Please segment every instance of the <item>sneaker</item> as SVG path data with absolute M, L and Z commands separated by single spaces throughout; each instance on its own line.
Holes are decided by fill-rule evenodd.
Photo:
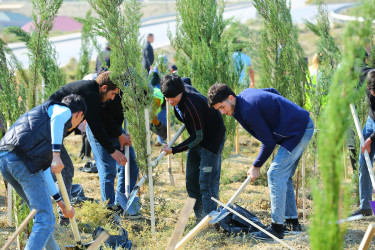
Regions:
M 253 238 L 261 240 L 272 240 L 274 239 L 267 234 L 262 231 L 258 231 L 260 232 L 257 232 L 252 235 L 253 237 Z M 273 229 L 271 224 L 264 229 L 275 236 L 280 239 L 283 239 L 284 235 L 284 232 L 280 233 L 276 233 Z
M 360 215 L 362 214 L 364 216 L 369 216 L 373 215 L 372 209 L 363 209 L 359 208 L 358 210 L 354 211 L 351 215 L 351 216 Z
M 135 219 L 133 220 L 138 219 L 139 219 L 143 217 L 141 213 L 137 213 L 137 214 L 130 215 L 128 214 L 124 215 L 124 218 L 132 220 Z
M 289 223 L 285 223 L 283 227 L 284 231 L 284 235 L 294 235 L 299 234 L 303 232 L 301 225 L 301 224 L 294 225 Z
M 66 226 L 70 224 L 70 220 L 67 218 L 59 218 L 58 224 L 62 226 Z

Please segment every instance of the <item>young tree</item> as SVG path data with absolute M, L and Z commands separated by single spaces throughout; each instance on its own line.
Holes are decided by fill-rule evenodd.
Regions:
M 374 18 L 375 8 L 374 0 L 365 0 L 363 7 L 363 13 L 371 13 L 371 15 L 367 15 L 364 22 L 352 22 L 347 24 L 343 36 L 343 50 L 340 64 L 335 73 L 329 93 L 327 105 L 323 113 L 320 117 L 321 131 L 318 138 L 318 150 L 321 178 L 315 181 L 313 188 L 314 202 L 314 214 L 310 231 L 311 245 L 312 249 L 339 249 L 343 248 L 343 241 L 346 230 L 345 225 L 336 223 L 336 221 L 347 214 L 350 196 L 344 184 L 344 178 L 343 153 L 341 145 L 343 145 L 345 138 L 345 133 L 352 121 L 349 109 L 349 104 L 354 103 L 364 95 L 364 85 L 357 92 L 355 89 L 358 84 L 358 80 L 360 74 L 359 70 L 363 62 L 363 49 L 367 40 L 371 35 L 371 23 Z
M 99 18 L 91 17 L 85 21 L 92 23 L 94 33 L 107 39 L 111 47 L 111 80 L 117 83 L 123 92 L 123 103 L 126 110 L 125 116 L 129 124 L 129 131 L 132 136 L 132 143 L 138 156 L 137 160 L 141 169 L 147 170 L 146 133 L 145 128 L 144 109 L 149 106 L 151 100 L 151 96 L 146 79 L 146 73 L 141 63 L 141 50 L 140 43 L 138 39 L 139 35 L 141 12 L 140 13 L 141 4 L 136 0 L 115 1 L 101 0 L 89 0 L 90 5 L 98 14 Z
M 82 22 L 79 18 L 78 21 L 79 21 L 83 24 L 81 32 L 81 43 L 80 58 L 78 64 L 76 76 L 76 79 L 79 80 L 89 73 L 89 66 L 92 53 L 92 49 L 90 41 L 91 37 L 92 37 L 91 24 L 87 22 Z M 91 10 L 89 10 L 86 14 L 86 18 L 84 19 L 88 19 L 91 15 Z
M 224 5 L 224 0 L 213 1 L 211 0 L 177 0 L 176 4 L 179 15 L 176 16 L 177 21 L 175 37 L 169 31 L 169 38 L 173 47 L 176 51 L 176 63 L 180 76 L 190 77 L 193 85 L 199 92 L 205 95 L 212 84 L 219 82 L 227 83 L 236 93 L 238 90 L 238 76 L 234 70 L 232 64 L 231 55 L 228 44 L 231 38 L 227 36 L 224 31 L 229 21 L 223 19 Z M 232 142 L 231 138 L 234 134 L 235 130 L 235 121 L 225 116 L 224 120 L 227 131 L 227 141 Z
M 264 19 L 261 37 L 259 44 L 260 76 L 260 81 L 262 86 L 276 88 L 282 95 L 300 106 L 304 105 L 304 87 L 306 83 L 306 78 L 307 66 L 304 57 L 303 51 L 298 42 L 298 29 L 294 24 L 290 12 L 290 2 L 286 0 L 253 0 L 254 6 L 258 12 Z

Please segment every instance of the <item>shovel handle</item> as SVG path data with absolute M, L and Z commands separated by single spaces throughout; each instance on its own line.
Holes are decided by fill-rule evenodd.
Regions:
M 125 195 L 128 199 L 129 198 L 130 192 L 130 161 L 129 146 L 126 146 L 125 144 L 125 156 L 127 160 L 125 167 Z M 128 123 L 126 119 L 124 122 L 124 126 L 125 134 L 128 134 Z
M 183 124 L 174 136 L 167 145 L 169 149 L 175 142 L 182 133 L 185 128 L 185 125 Z M 156 167 L 156 166 L 163 157 L 164 157 L 166 153 L 164 150 L 163 152 L 159 154 L 159 155 L 152 165 L 153 168 Z
M 350 107 L 351 111 L 354 121 L 357 132 L 360 140 L 360 143 L 363 147 L 364 143 L 364 138 L 361 129 L 358 117 L 356 111 L 355 106 L 352 104 L 350 104 Z M 370 177 L 373 189 L 375 186 L 375 178 L 371 162 L 368 152 L 365 149 L 364 155 L 366 163 Z
M 233 205 L 233 204 L 237 199 L 239 195 L 246 187 L 250 182 L 251 180 L 251 176 L 248 176 L 246 180 L 244 181 L 240 187 L 227 203 L 227 206 Z
M 65 205 L 69 211 L 70 210 L 73 209 L 72 208 L 68 194 L 62 177 L 61 174 L 62 173 L 55 173 L 58 184 L 60 188 L 60 191 L 62 195 Z M 74 217 L 70 219 L 71 226 L 74 236 L 75 240 L 79 246 L 80 244 L 81 246 L 81 238 L 79 233 L 77 224 L 75 218 L 76 217 Z
M 34 209 L 33 209 L 16 230 L 1 249 L 1 250 L 5 250 L 9 248 L 9 247 L 19 234 L 27 225 L 29 222 L 35 215 L 37 211 Z

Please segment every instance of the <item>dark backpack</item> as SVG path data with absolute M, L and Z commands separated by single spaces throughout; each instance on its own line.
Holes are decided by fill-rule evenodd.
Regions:
M 219 223 L 219 225 L 223 228 L 225 233 L 232 235 L 236 235 L 240 236 L 244 234 L 252 233 L 260 231 L 258 229 L 236 215 L 231 213 L 230 214 L 223 218 Z M 258 217 L 247 210 L 236 204 L 232 204 L 231 208 L 259 226 L 265 229 L 265 225 L 262 224 Z M 219 207 L 218 211 L 222 211 L 223 207 Z

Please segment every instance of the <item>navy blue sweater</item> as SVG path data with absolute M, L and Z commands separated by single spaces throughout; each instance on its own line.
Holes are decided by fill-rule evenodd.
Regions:
M 274 88 L 264 89 L 258 89 L 248 88 L 236 96 L 236 103 L 233 117 L 241 124 L 243 128 L 260 141 L 263 142 L 258 156 L 253 164 L 256 167 L 261 167 L 272 153 L 277 144 L 285 148 L 290 152 L 298 145 L 304 134 L 309 120 L 309 113 L 297 105 L 282 96 Z

